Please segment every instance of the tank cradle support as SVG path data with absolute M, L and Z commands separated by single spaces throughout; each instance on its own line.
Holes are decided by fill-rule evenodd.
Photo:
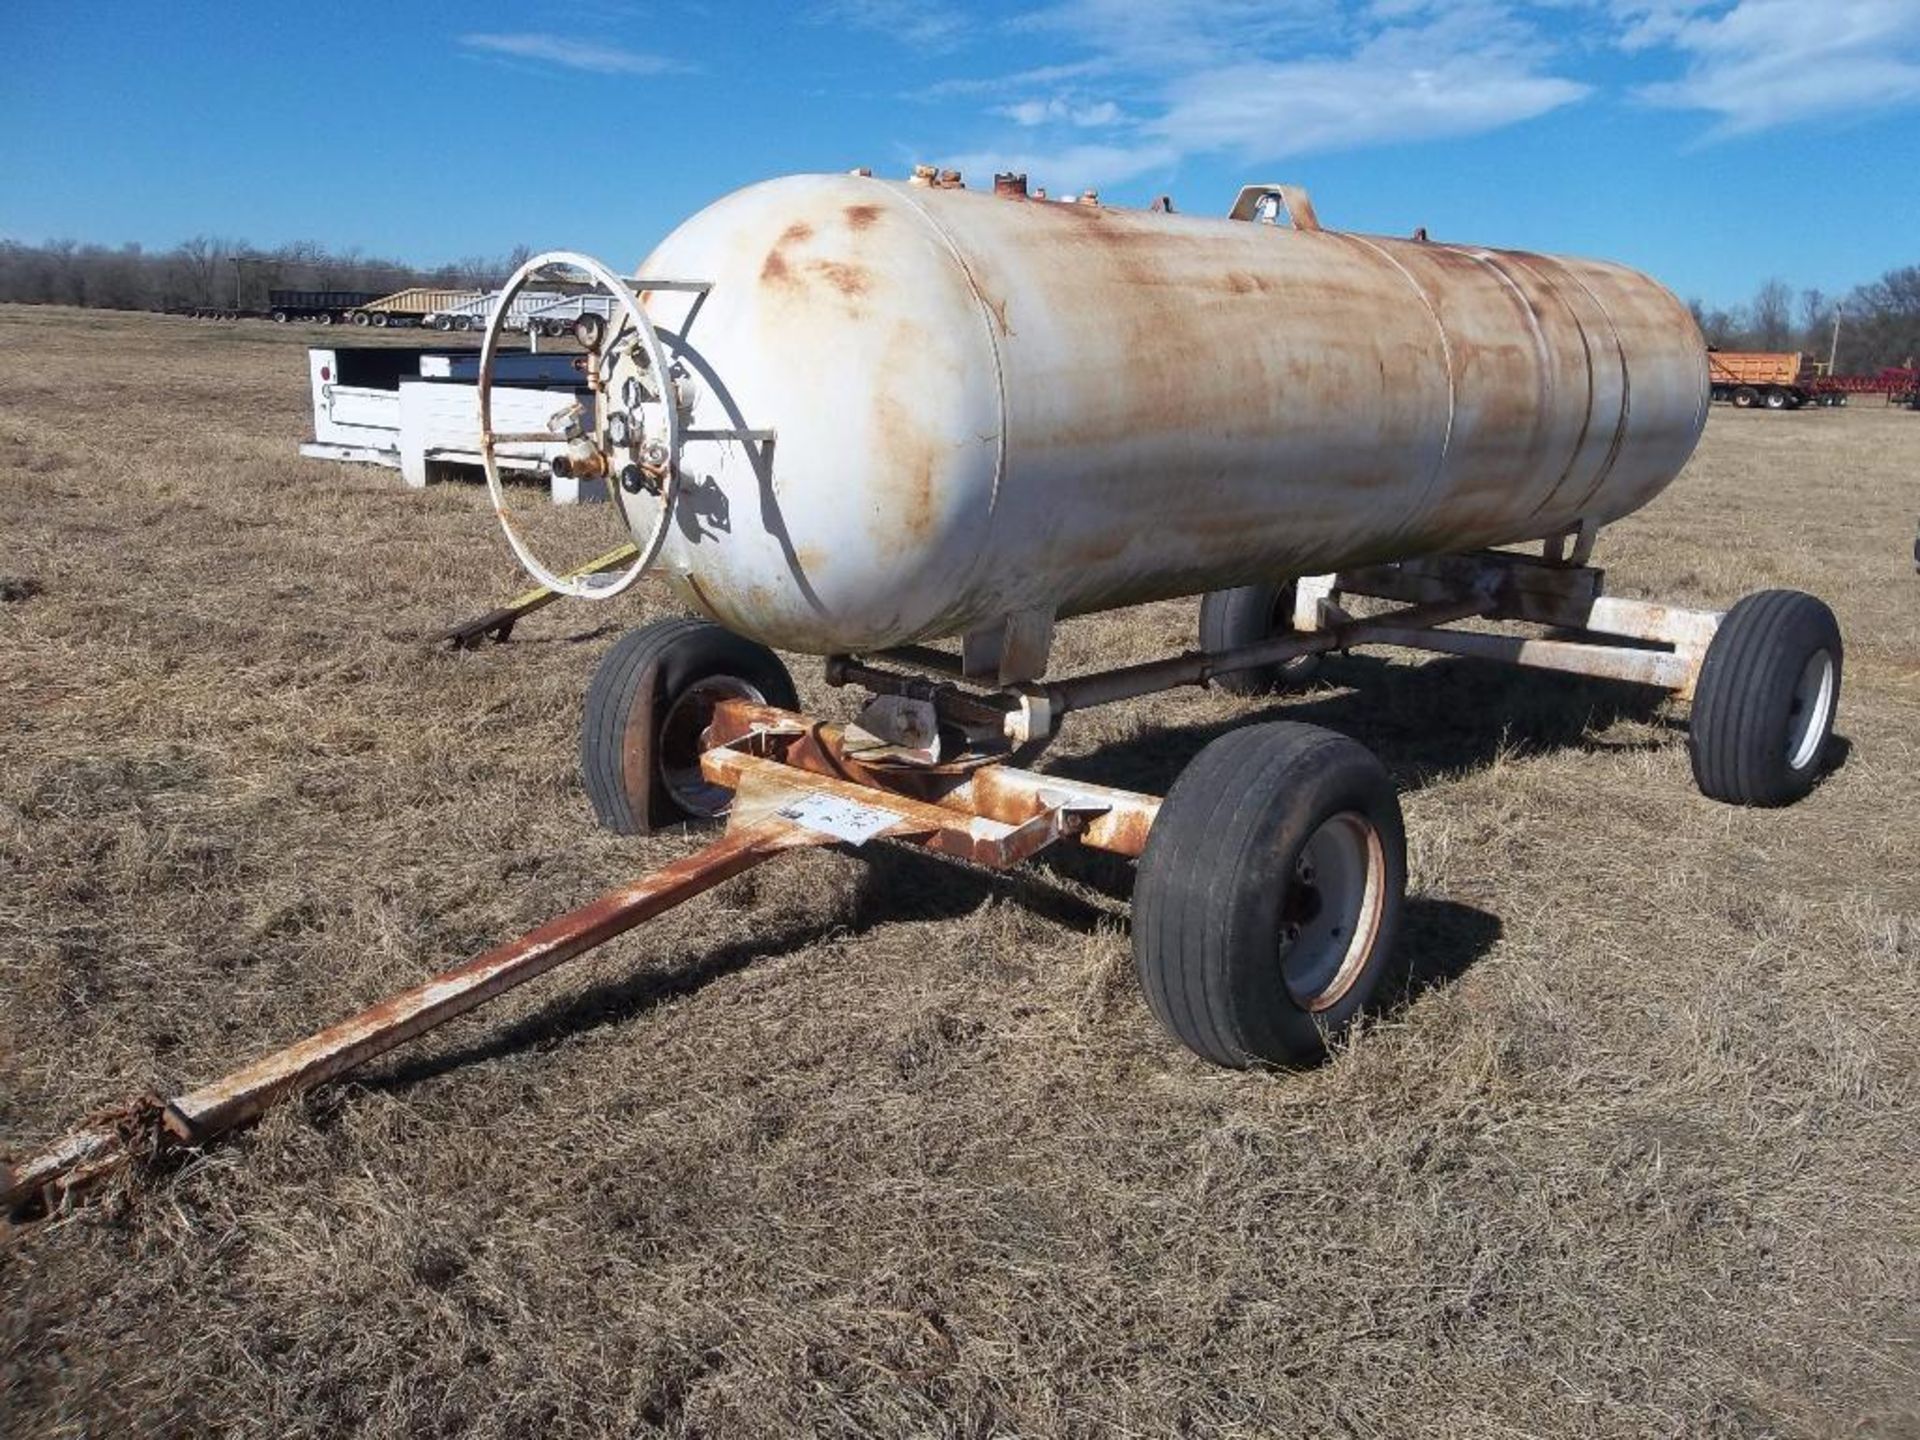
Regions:
M 210 1084 L 169 1099 L 146 1095 L 92 1117 L 82 1128 L 17 1164 L 0 1166 L 0 1215 L 15 1223 L 45 1217 L 137 1159 L 190 1154 L 281 1102 L 297 1097 L 714 887 L 787 851 L 886 838 L 993 869 L 1007 869 L 1066 839 L 1133 858 L 1140 855 L 1161 801 L 1152 796 L 995 765 L 930 769 L 866 764 L 847 750 L 840 729 L 785 710 L 736 699 L 718 704 L 706 733 L 699 764 L 709 780 L 734 792 L 724 834 L 696 852 Z
M 1045 739 L 1067 713 L 1185 686 L 1204 685 L 1222 675 L 1265 667 L 1298 657 L 1379 645 L 1456 655 L 1649 685 L 1690 700 L 1722 614 L 1606 596 L 1602 569 L 1509 551 L 1487 551 L 1376 566 L 1296 581 L 1292 627 L 1258 643 L 1221 651 L 1192 651 L 1177 657 L 983 694 L 963 690 L 961 657 L 923 645 L 880 651 L 871 658 L 942 678 L 938 684 L 851 657 L 835 657 L 827 663 L 826 680 L 929 702 L 941 718 L 965 730 L 997 710 L 1009 742 L 1022 744 Z M 1544 628 L 1536 635 L 1447 628 L 1469 618 Z M 1351 598 L 1403 602 L 1404 609 L 1357 617 L 1342 603 Z

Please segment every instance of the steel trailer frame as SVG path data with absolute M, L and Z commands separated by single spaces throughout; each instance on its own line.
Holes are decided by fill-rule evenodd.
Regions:
M 1585 527 L 1545 539 L 1537 556 L 1506 549 L 1401 561 L 1292 580 L 1292 608 L 1248 642 L 1046 681 L 1052 627 L 1008 625 L 963 637 L 958 653 L 921 644 L 825 659 L 828 684 L 858 686 L 873 697 L 848 729 L 725 687 L 697 707 L 692 730 L 673 730 L 684 697 L 658 706 L 662 631 L 629 652 L 649 673 L 620 672 L 625 710 L 603 725 L 602 757 L 628 788 L 651 784 L 674 732 L 704 791 L 720 798 L 727 826 L 707 847 L 297 1043 L 185 1095 L 136 1097 L 17 1165 L 0 1168 L 0 1212 L 27 1216 L 59 1210 L 89 1186 L 145 1157 L 195 1150 L 284 1101 L 349 1071 L 705 891 L 787 852 L 885 839 L 1000 871 L 1068 842 L 1154 863 L 1148 844 L 1167 800 L 1035 771 L 1019 761 L 1038 752 L 1070 713 L 1337 651 L 1385 645 L 1641 684 L 1692 700 L 1723 622 L 1777 640 L 1783 590 L 1758 598 L 1773 609 L 1722 614 L 1606 595 L 1604 571 L 1588 563 L 1597 533 Z M 676 398 L 663 386 L 640 411 L 645 427 L 621 466 L 577 429 L 568 431 L 568 467 L 656 495 L 661 511 L 650 538 L 563 573 L 542 566 L 515 532 L 498 483 L 496 447 L 558 440 L 552 432 L 496 432 L 490 396 L 502 314 L 496 304 L 480 354 L 480 451 L 503 531 L 541 587 L 447 634 L 454 644 L 507 634 L 517 617 L 564 594 L 608 598 L 637 580 L 659 547 L 676 495 L 680 441 L 722 438 L 772 446 L 773 432 L 685 430 Z M 561 252 L 529 260 L 500 293 L 506 306 L 546 264 L 584 270 L 611 294 L 613 320 L 631 327 L 656 376 L 670 376 L 666 354 L 627 280 L 585 257 Z M 1827 730 L 1840 679 L 1837 627 L 1830 654 L 1817 650 L 1799 684 L 1818 679 Z M 612 326 L 585 313 L 575 335 L 593 352 Z M 708 292 L 704 280 L 644 280 L 642 288 Z M 1210 811 L 1166 812 L 1188 840 Z M 1383 872 L 1366 871 L 1364 901 L 1378 915 Z M 1313 792 L 1311 777 L 1284 769 L 1284 785 Z M 1282 863 L 1309 866 L 1312 836 Z M 1393 806 L 1390 780 L 1362 753 Z M 667 622 L 676 643 L 698 624 Z M 1283 911 L 1283 946 L 1301 931 Z M 773 653 L 739 640 L 781 673 Z M 588 363 L 590 388 L 603 385 L 600 365 Z M 655 825 L 651 807 L 630 829 Z M 1292 788 L 1268 796 L 1288 807 Z
M 90 1119 L 80 1129 L 0 1173 L 0 1211 L 18 1222 L 58 1211 L 96 1183 L 155 1157 L 197 1150 L 282 1102 L 334 1079 L 741 873 L 795 850 L 890 840 L 992 870 L 1008 870 L 1059 844 L 1074 843 L 1135 860 L 1143 854 L 1162 803 L 1157 796 L 1040 773 L 986 754 L 933 765 L 877 761 L 841 727 L 747 699 L 726 699 L 716 705 L 700 742 L 699 768 L 706 781 L 732 793 L 723 832 L 705 847 L 486 953 L 208 1084 L 171 1098 L 146 1094 Z M 1300 656 L 1379 645 L 1469 656 L 1655 686 L 1683 699 L 1691 695 L 1720 614 L 1605 596 L 1603 571 L 1552 557 L 1499 551 L 1382 565 L 1298 583 L 1292 634 L 1222 652 L 1201 651 L 1049 682 L 985 691 L 964 685 L 959 655 L 919 646 L 826 661 L 829 683 L 901 697 L 976 735 L 998 734 L 1007 748 L 1042 741 L 1073 711 L 1139 697 Z M 1548 627 L 1545 637 L 1450 627 L 1475 619 Z M 1343 602 L 1362 598 L 1395 606 L 1379 614 L 1354 615 Z

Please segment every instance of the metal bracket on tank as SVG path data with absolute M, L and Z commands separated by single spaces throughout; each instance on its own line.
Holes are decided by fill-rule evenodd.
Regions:
M 1007 685 L 1040 679 L 1048 669 L 1055 619 L 1051 610 L 1026 610 L 1015 612 L 989 624 L 967 632 L 962 641 L 962 672 L 965 678 Z
M 1577 567 L 1586 565 L 1590 559 L 1600 527 L 1590 519 L 1582 519 L 1573 527 L 1543 540 L 1543 558 L 1550 563 Z
M 1322 229 L 1308 192 L 1303 187 L 1278 183 L 1264 183 L 1244 186 L 1229 213 L 1229 219 L 1274 224 L 1278 223 L 1277 212 L 1283 210 L 1295 231 L 1316 232 Z
M 689 293 L 698 297 L 687 313 L 685 321 L 677 332 L 663 327 L 657 327 L 672 343 L 675 350 L 684 349 L 687 337 L 707 297 L 715 287 L 715 282 L 699 280 L 657 279 L 636 273 L 622 278 L 643 297 L 650 291 Z M 679 435 L 680 443 L 723 441 L 735 441 L 743 444 L 772 446 L 777 436 L 774 428 L 739 427 L 684 428 Z

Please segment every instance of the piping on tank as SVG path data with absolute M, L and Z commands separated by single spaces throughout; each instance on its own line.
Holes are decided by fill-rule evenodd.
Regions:
M 1685 306 L 1647 277 L 1606 263 L 1321 230 L 1304 193 L 1279 185 L 1248 187 L 1226 220 L 836 175 L 776 180 L 729 195 L 685 222 L 649 256 L 632 288 L 673 380 L 672 485 L 615 486 L 625 517 L 682 601 L 732 628 L 778 648 L 833 654 L 994 630 L 1043 636 L 1057 617 L 1265 580 L 1593 530 L 1651 500 L 1687 462 L 1704 423 L 1708 392 L 1703 343 Z M 618 477 L 668 425 L 646 344 L 608 345 L 602 397 L 583 459 Z

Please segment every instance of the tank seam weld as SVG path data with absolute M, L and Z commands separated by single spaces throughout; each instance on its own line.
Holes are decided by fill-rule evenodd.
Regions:
M 1518 268 L 1532 276 L 1563 304 L 1580 338 L 1586 362 L 1586 403 L 1580 432 L 1567 465 L 1549 495 L 1529 513 L 1529 518 L 1537 516 L 1557 499 L 1577 468 L 1585 451 L 1593 426 L 1593 416 L 1597 395 L 1595 376 L 1597 362 L 1592 339 L 1584 322 L 1572 305 L 1568 304 L 1552 277 L 1528 262 L 1526 258 L 1509 254 L 1507 259 Z M 1581 503 L 1592 497 L 1590 490 Z
M 992 308 L 964 254 L 944 225 L 909 191 L 889 186 L 922 217 L 954 260 L 974 297 L 994 368 L 999 417 L 993 481 L 989 499 L 986 532 L 961 588 L 962 594 L 971 593 L 993 549 L 993 539 L 999 517 L 999 504 L 1005 475 L 1010 411 L 1005 370 L 999 337 L 995 334 Z
M 1363 236 L 1342 232 L 1325 232 L 1373 251 L 1401 274 L 1418 297 L 1433 323 L 1441 344 L 1448 383 L 1448 413 L 1439 453 L 1425 480 L 1420 497 L 1391 538 L 1395 541 L 1417 529 L 1431 509 L 1450 455 L 1459 397 L 1453 350 L 1444 325 L 1426 289 L 1407 267 L 1382 246 Z
M 1578 274 L 1563 266 L 1566 275 L 1587 295 L 1606 322 L 1612 336 L 1613 348 L 1619 364 L 1622 388 L 1619 410 L 1612 439 L 1605 458 L 1591 485 L 1575 506 L 1576 515 L 1584 519 L 1579 513 L 1599 494 L 1610 476 L 1625 442 L 1632 412 L 1632 395 L 1631 376 L 1619 329 L 1601 298 Z
M 1556 393 L 1551 367 L 1550 350 L 1540 318 L 1526 292 L 1517 283 L 1506 267 L 1508 262 L 1533 279 L 1566 308 L 1580 337 L 1587 362 L 1586 390 L 1587 400 L 1580 430 L 1566 464 L 1545 495 L 1526 515 L 1531 519 L 1550 507 L 1573 473 L 1591 431 L 1594 396 L 1592 345 L 1577 314 L 1567 305 L 1552 281 L 1508 252 L 1481 248 L 1464 252 L 1490 269 L 1519 301 L 1525 311 L 1542 359 L 1541 379 L 1547 393 L 1547 410 L 1551 410 Z

